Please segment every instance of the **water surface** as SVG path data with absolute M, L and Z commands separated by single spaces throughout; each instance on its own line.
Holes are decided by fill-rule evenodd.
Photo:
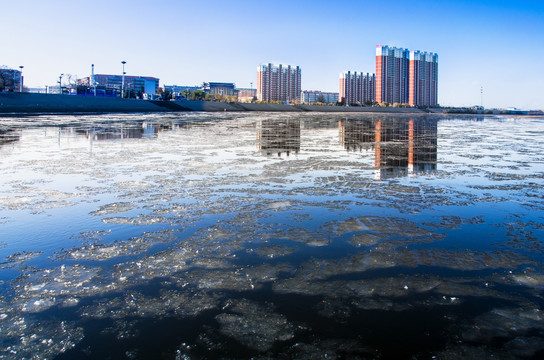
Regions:
M 117 358 L 133 359 L 268 358 L 447 359 L 470 358 L 535 359 L 544 357 L 543 271 L 544 209 L 544 118 L 398 116 L 327 114 L 198 114 L 46 116 L 0 119 L 0 359 L 51 358 L 66 359 Z

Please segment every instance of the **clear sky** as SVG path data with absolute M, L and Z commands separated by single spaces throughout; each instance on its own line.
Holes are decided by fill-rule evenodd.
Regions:
M 234 82 L 239 87 L 256 86 L 256 69 L 259 64 L 271 62 L 301 66 L 302 72 L 302 89 L 307 90 L 338 91 L 338 76 L 343 70 L 375 72 L 375 46 L 380 44 L 439 53 L 439 104 L 461 106 L 480 104 L 480 90 L 483 86 L 483 104 L 487 107 L 516 107 L 524 109 L 544 109 L 544 0 L 417 0 L 365 1 L 298 0 L 284 1 L 207 0 L 203 1 L 167 0 L 160 1 L 122 0 L 65 1 L 61 0 L 3 0 L 1 8 L 0 64 L 15 68 L 24 64 L 25 86 L 34 87 L 53 86 L 62 72 L 84 77 L 89 75 L 93 62 L 97 73 L 118 74 L 122 72 L 121 60 L 126 60 L 126 74 L 159 77 L 161 85 L 198 85 L 206 81 Z

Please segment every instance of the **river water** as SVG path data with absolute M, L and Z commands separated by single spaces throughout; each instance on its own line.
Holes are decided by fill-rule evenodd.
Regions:
M 387 116 L 350 114 L 274 114 L 262 113 L 45 116 L 0 119 L 0 359 L 198 359 L 202 358 L 393 359 L 538 359 L 544 357 L 543 269 L 544 213 L 544 118 L 500 117 Z

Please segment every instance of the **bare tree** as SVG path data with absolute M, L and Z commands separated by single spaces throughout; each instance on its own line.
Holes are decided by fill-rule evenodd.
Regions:
M 77 83 L 77 75 L 71 74 L 65 74 L 66 81 L 69 87 L 72 88 L 76 87 Z

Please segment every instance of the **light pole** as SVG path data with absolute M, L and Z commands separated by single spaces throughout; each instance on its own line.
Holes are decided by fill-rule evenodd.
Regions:
M 22 66 L 19 66 L 20 70 L 20 92 L 24 91 L 23 90 L 23 78 L 22 73 L 24 66 L 20 65 Z
M 481 107 L 483 111 L 483 85 L 481 88 Z
M 126 61 L 123 61 L 121 62 L 123 66 L 122 79 L 121 96 L 121 98 L 124 98 L 124 86 L 125 72 L 125 67 Z
M 62 95 L 62 84 L 61 86 L 62 76 L 65 74 L 61 73 L 59 77 L 59 94 Z
M 92 66 L 91 81 L 91 85 L 93 89 L 94 95 L 96 98 L 96 86 L 94 72 L 94 64 L 90 65 Z

